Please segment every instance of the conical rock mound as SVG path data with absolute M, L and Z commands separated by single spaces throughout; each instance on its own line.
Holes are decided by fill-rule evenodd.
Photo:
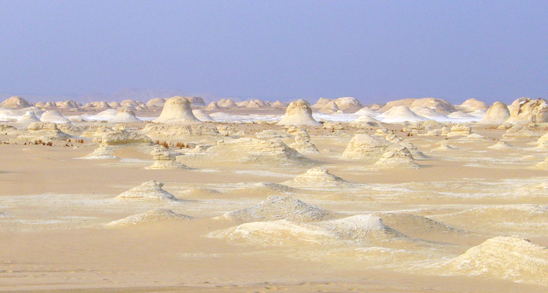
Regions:
M 329 101 L 328 103 L 324 105 L 321 109 L 318 110 L 318 112 L 326 114 L 338 113 L 336 112 L 341 111 L 335 102 L 336 101 Z
M 189 220 L 193 218 L 186 215 L 176 213 L 169 209 L 155 209 L 146 212 L 134 215 L 115 221 L 109 223 L 104 226 L 111 228 L 121 227 L 125 227 L 131 225 L 136 225 L 145 223 L 162 221 L 171 220 Z
M 388 149 L 375 164 L 375 165 L 379 166 L 383 168 L 401 168 L 416 169 L 420 169 L 420 166 L 416 163 L 408 149 L 402 145 L 395 145 L 388 148 Z
M 333 218 L 333 213 L 325 209 L 312 205 L 308 204 L 290 196 L 269 196 L 266 200 L 255 206 L 248 208 L 226 213 L 224 217 L 229 220 L 246 222 L 269 221 L 274 221 L 282 219 L 298 222 L 308 222 L 325 220 Z
M 391 144 L 390 142 L 382 138 L 365 134 L 356 134 L 351 140 L 343 153 L 341 158 L 347 160 L 354 160 L 375 161 L 379 159 L 386 151 Z
M 298 176 L 292 180 L 284 182 L 283 184 L 293 187 L 309 187 L 314 188 L 337 187 L 343 187 L 352 185 L 340 177 L 334 175 L 330 173 L 327 169 L 318 167 L 307 170 L 307 172 Z
M 119 195 L 117 199 L 131 200 L 152 201 L 174 201 L 178 199 L 173 195 L 162 189 L 164 184 L 155 180 L 153 180 L 144 183 L 125 192 Z
M 508 279 L 517 282 L 530 283 L 544 285 L 548 285 L 548 248 L 532 243 L 528 240 L 517 236 L 502 236 L 491 238 L 479 245 L 471 248 L 463 254 L 455 259 L 442 264 L 435 270 L 445 274 L 476 275 L 480 275 L 493 278 L 504 279 Z
M 21 97 L 14 96 L 7 99 L 0 103 L 0 108 L 20 109 L 29 107 L 31 106 L 29 102 L 23 98 Z
M 24 115 L 19 118 L 17 122 L 20 123 L 29 123 L 38 122 L 40 121 L 36 116 L 34 112 L 35 111 L 27 111 Z
M 177 96 L 167 100 L 159 117 L 152 122 L 158 123 L 175 124 L 189 124 L 202 123 L 195 116 L 192 112 L 191 104 L 189 100 L 182 97 Z
M 284 116 L 280 122 L 278 122 L 278 125 L 283 125 L 306 126 L 318 126 L 321 124 L 315 120 L 312 116 L 312 110 L 308 102 L 301 99 L 290 103 L 286 110 L 286 112 Z
M 45 112 L 41 115 L 40 121 L 42 122 L 61 123 L 70 123 L 70 120 L 65 117 L 60 113 L 56 110 L 49 110 Z
M 416 122 L 429 120 L 427 118 L 420 116 L 415 113 L 407 106 L 402 105 L 400 106 L 395 106 L 385 112 L 381 116 L 383 122 L 395 123 L 408 121 L 409 122 Z
M 117 112 L 117 115 L 109 122 L 116 123 L 132 123 L 143 122 L 135 116 L 135 112 L 130 108 L 126 106 L 125 107 L 119 108 Z
M 513 149 L 514 147 L 509 144 L 501 141 L 493 145 L 488 147 L 490 149 L 496 149 L 500 150 L 509 149 Z
M 207 149 L 204 153 L 209 154 L 218 155 L 221 159 L 228 160 L 233 160 L 244 163 L 255 164 L 274 163 L 283 165 L 290 164 L 309 164 L 313 163 L 311 160 L 294 149 L 288 146 L 282 141 L 279 139 L 264 140 L 249 138 L 239 138 L 241 139 L 230 140 L 218 142 L 218 144 Z
M 114 155 L 115 150 L 114 148 L 110 146 L 101 145 L 91 153 L 82 158 L 83 159 L 99 159 L 97 160 L 106 159 L 117 159 L 119 158 Z
M 403 249 L 407 249 L 414 244 L 426 244 L 423 242 L 409 237 L 383 224 L 382 219 L 372 215 L 357 215 L 346 218 L 316 222 L 298 222 L 285 219 L 281 220 L 266 222 L 254 222 L 242 224 L 235 228 L 231 228 L 220 233 L 215 233 L 217 237 L 228 238 L 232 240 L 239 239 L 269 245 L 294 245 L 305 242 L 309 248 L 311 242 L 322 245 L 333 245 L 337 247 L 349 245 L 367 247 L 381 247 Z
M 501 102 L 495 102 L 487 111 L 487 112 L 484 116 L 478 123 L 480 124 L 495 125 L 499 125 L 505 123 L 510 117 L 510 112 L 506 104 L 505 104 Z

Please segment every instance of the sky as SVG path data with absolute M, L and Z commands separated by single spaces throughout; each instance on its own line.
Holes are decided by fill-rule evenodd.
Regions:
M 0 0 L 0 92 L 21 95 L 66 95 L 76 97 L 96 93 L 109 95 L 125 89 L 174 91 L 209 97 L 231 97 L 291 100 L 303 98 L 313 101 L 319 98 L 355 97 L 365 104 L 405 98 L 435 97 L 458 103 L 473 97 L 487 102 L 502 101 L 508 103 L 519 97 L 548 98 L 548 1 L 477 1 L 456 0 L 408 1 L 346 1 L 298 0 L 162 1 L 52 1 Z

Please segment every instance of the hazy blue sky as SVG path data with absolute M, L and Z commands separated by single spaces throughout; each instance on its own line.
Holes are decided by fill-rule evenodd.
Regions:
M 198 94 L 219 97 L 234 96 L 248 98 L 286 99 L 353 96 L 364 102 L 379 102 L 401 98 L 434 96 L 458 103 L 472 96 L 490 102 L 497 100 L 509 102 L 521 96 L 548 98 L 548 1 L 463 1 L 339 1 L 110 1 L 0 1 L 0 92 L 16 94 L 46 94 L 83 95 L 89 93 L 111 94 L 122 89 L 180 90 L 188 94 Z

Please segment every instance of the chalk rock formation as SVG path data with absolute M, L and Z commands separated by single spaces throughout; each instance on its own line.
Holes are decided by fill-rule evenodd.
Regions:
M 67 100 L 63 102 L 58 102 L 60 103 L 56 106 L 59 108 L 64 109 L 77 109 L 81 107 L 82 105 L 79 103 L 75 101 L 71 100 Z
M 15 133 L 17 132 L 17 128 L 13 126 L 6 123 L 2 123 L 4 124 L 0 124 L 0 134 L 6 134 L 4 135 Z
M 319 98 L 317 102 L 315 104 L 311 106 L 311 108 L 316 109 L 320 109 L 324 106 L 331 101 L 332 101 L 331 99 L 323 98 Z
M 117 196 L 117 199 L 131 200 L 154 201 L 173 201 L 178 200 L 172 194 L 162 189 L 164 184 L 155 180 L 151 180 L 129 190 Z
M 486 110 L 489 108 L 488 104 L 482 101 L 480 101 L 474 98 L 472 98 L 467 100 L 461 104 L 455 107 L 458 109 L 465 112 L 473 112 L 479 110 Z
M 176 124 L 191 124 L 202 123 L 193 115 L 190 101 L 185 98 L 177 96 L 172 98 L 168 99 L 164 105 L 162 112 L 158 118 L 152 121 L 157 123 Z
M 411 122 L 416 122 L 429 120 L 426 118 L 418 115 L 412 111 L 406 106 L 402 105 L 400 106 L 395 106 L 391 108 L 385 112 L 380 116 L 383 122 L 393 123 L 404 122 L 406 121 Z
M 471 133 L 471 129 L 470 127 L 463 124 L 458 124 L 456 125 L 451 127 L 451 131 L 447 134 L 447 137 L 464 136 L 469 136 Z
M 286 138 L 290 137 L 289 133 L 285 131 L 280 131 L 269 129 L 256 133 L 255 137 L 262 139 L 269 139 Z
M 20 109 L 24 108 L 31 107 L 31 104 L 26 100 L 21 97 L 14 96 L 5 100 L 1 103 L 0 104 L 0 108 Z
M 115 109 L 122 107 L 122 106 L 119 102 L 115 101 L 108 103 L 109 106 Z
M 361 103 L 356 99 L 352 97 L 342 97 L 332 101 L 336 104 L 337 108 L 346 113 L 346 112 L 353 113 L 359 110 L 363 107 Z
M 409 108 L 420 107 L 426 107 L 431 109 L 438 113 L 440 113 L 446 115 L 456 111 L 456 110 L 453 105 L 446 101 L 442 99 L 434 98 L 424 98 L 420 99 L 415 99 L 409 107 Z
M 128 131 L 124 129 L 116 129 L 118 130 L 113 130 L 106 133 L 100 137 L 96 137 L 93 141 L 108 146 L 130 144 L 149 144 L 153 141 L 149 137 L 138 133 Z
M 268 245 L 293 245 L 301 242 L 308 243 L 320 243 L 323 245 L 355 245 L 365 247 L 391 247 L 398 248 L 409 247 L 422 242 L 411 238 L 383 224 L 382 220 L 378 217 L 371 215 L 357 215 L 346 218 L 316 222 L 300 222 L 289 220 L 281 220 L 266 222 L 255 222 L 242 224 L 235 228 L 231 228 L 216 235 L 218 237 L 233 239 L 240 239 Z
M 299 129 L 299 130 L 296 134 L 295 139 L 295 143 L 294 143 L 289 146 L 301 153 L 306 154 L 318 154 L 319 152 L 315 145 L 311 142 L 311 140 L 310 136 L 307 131 L 303 129 Z
M 131 225 L 136 225 L 146 223 L 162 221 L 171 220 L 189 220 L 193 218 L 183 214 L 176 213 L 169 209 L 161 209 L 156 209 L 145 212 L 127 217 L 120 220 L 114 221 L 107 224 L 105 226 L 110 228 L 125 227 Z
M 125 106 L 118 109 L 117 114 L 110 122 L 115 123 L 133 123 L 142 122 L 142 120 L 141 120 L 135 116 L 135 112 L 130 108 L 126 106 Z
M 147 108 L 158 108 L 163 107 L 166 101 L 166 99 L 162 98 L 152 98 L 154 99 L 150 99 L 146 104 Z
M 537 168 L 535 169 L 548 170 L 548 158 L 546 158 L 545 161 L 543 161 L 538 163 L 533 167 Z
M 145 126 L 143 132 L 151 136 L 156 137 L 180 137 L 193 136 L 214 135 L 218 135 L 221 133 L 217 128 L 222 128 L 221 126 L 217 127 L 213 125 L 203 124 L 156 124 L 150 123 Z
M 509 144 L 501 141 L 493 145 L 488 147 L 490 149 L 505 150 L 510 149 L 514 149 L 514 147 Z
M 205 108 L 204 109 L 204 110 L 209 111 L 216 111 L 222 109 L 219 106 L 216 102 L 212 102 Z
M 513 106 L 510 112 L 510 118 L 507 122 L 514 123 L 529 123 L 527 122 L 543 123 L 548 122 L 548 105 L 547 101 L 543 99 L 539 99 L 533 100 L 526 98 L 521 98 L 516 101 L 512 104 Z
M 379 109 L 379 112 L 383 113 L 389 110 L 394 107 L 399 106 L 405 106 L 409 108 L 410 108 L 413 103 L 416 99 L 412 98 L 408 98 L 406 99 L 402 99 L 393 101 L 389 101 L 386 105 Z
M 290 103 L 283 118 L 278 124 L 279 125 L 309 126 L 317 126 L 321 125 L 312 117 L 312 110 L 309 103 L 306 101 L 301 99 Z
M 20 123 L 29 123 L 38 122 L 40 121 L 36 116 L 34 112 L 35 111 L 27 111 L 24 115 L 19 118 L 17 122 Z
M 202 110 L 198 109 L 197 110 L 193 110 L 192 112 L 197 119 L 203 122 L 213 122 L 214 120 L 211 116 Z
M 390 142 L 382 138 L 365 134 L 356 134 L 351 140 L 343 153 L 341 158 L 347 160 L 354 160 L 375 161 L 379 159 L 386 151 L 391 144 Z
M 284 182 L 282 183 L 285 185 L 293 187 L 321 188 L 332 187 L 341 187 L 350 186 L 351 183 L 341 178 L 330 173 L 327 169 L 321 167 L 317 167 L 308 170 L 307 172 L 296 177 L 292 180 Z
M 413 157 L 409 151 L 405 146 L 397 144 L 389 147 L 388 149 L 380 158 L 380 159 L 374 164 L 383 168 L 401 168 L 418 169 L 421 167 L 414 161 Z
M 125 100 L 124 100 L 119 104 L 123 107 L 134 108 L 140 105 L 139 102 L 136 101 L 132 99 L 127 99 Z
M 28 139 L 41 140 L 45 142 L 56 140 L 60 140 L 70 138 L 70 135 L 63 132 L 58 128 L 57 124 L 49 122 L 34 122 L 28 125 L 27 131 L 18 137 L 22 139 Z
M 112 107 L 105 101 L 99 101 L 97 102 L 91 102 L 91 104 L 90 106 L 95 109 L 100 110 L 111 109 Z
M 495 102 L 487 111 L 487 112 L 483 118 L 477 123 L 481 124 L 494 125 L 499 125 L 505 123 L 510 117 L 510 112 L 508 108 L 505 103 L 499 102 Z
M 70 123 L 70 120 L 65 117 L 62 115 L 56 110 L 49 110 L 45 112 L 44 112 L 41 117 L 40 120 L 42 122 L 61 123 Z
M 410 152 L 413 158 L 418 160 L 421 159 L 427 159 L 428 157 L 422 152 L 412 143 L 406 140 L 396 141 L 395 143 L 403 146 Z
M 222 107 L 223 108 L 235 108 L 239 106 L 231 99 L 222 99 L 217 102 L 218 106 Z
M 284 108 L 288 105 L 287 104 L 282 102 L 278 100 L 275 101 L 275 102 L 271 104 L 271 107 L 280 108 Z
M 526 138 L 539 137 L 540 135 L 532 131 L 530 128 L 534 128 L 533 125 L 527 125 L 517 124 L 510 128 L 509 128 L 503 136 L 505 138 Z
M 83 159 L 95 159 L 99 160 L 110 159 L 118 159 L 118 157 L 114 155 L 114 153 L 116 149 L 114 147 L 110 146 L 101 145 L 97 148 L 91 153 L 82 158 Z
M 330 101 L 317 111 L 325 114 L 330 114 L 340 112 L 342 112 L 335 102 L 336 101 Z
M 201 106 L 205 106 L 205 104 L 204 100 L 200 97 L 184 97 L 192 104 L 190 105 Z
M 548 146 L 548 133 L 547 133 L 543 135 L 537 140 L 537 144 L 539 148 L 547 148 Z
M 463 254 L 455 259 L 448 261 L 435 269 L 443 274 L 480 275 L 493 278 L 503 279 L 507 279 L 518 282 L 548 285 L 548 248 L 532 243 L 528 240 L 517 236 L 501 236 L 499 237 L 491 238 L 479 245 L 471 248 Z
M 152 166 L 147 167 L 146 169 L 188 169 L 185 165 L 180 163 L 176 160 L 176 156 L 169 151 L 169 150 L 162 146 L 156 146 L 151 153 L 155 162 Z
M 290 196 L 269 196 L 266 200 L 255 206 L 231 212 L 225 213 L 224 217 L 229 220 L 246 222 L 273 221 L 283 219 L 298 222 L 308 222 L 319 221 L 333 218 L 334 214 L 328 210 L 312 205 L 308 204 Z
M 272 163 L 285 165 L 286 164 L 311 164 L 312 161 L 292 148 L 286 145 L 285 143 L 278 139 L 266 140 L 262 140 L 250 138 L 240 138 L 240 139 L 221 141 L 206 150 L 204 154 L 212 154 L 217 155 L 223 159 L 232 160 L 244 163 L 255 163 L 259 164 Z

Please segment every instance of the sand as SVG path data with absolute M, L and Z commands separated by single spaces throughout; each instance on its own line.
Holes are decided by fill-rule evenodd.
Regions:
M 520 125 L 507 132 L 494 125 L 452 120 L 437 122 L 418 119 L 412 123 L 353 124 L 361 116 L 370 123 L 394 107 L 388 114 L 402 112 L 401 122 L 415 116 L 404 108 L 423 107 L 447 117 L 455 112 L 440 99 L 417 99 L 394 102 L 383 111 L 368 108 L 352 114 L 360 106 L 348 98 L 332 100 L 343 113 L 323 114 L 304 110 L 295 121 L 322 121 L 308 125 L 276 125 L 284 115 L 285 105 L 253 101 L 251 108 L 237 107 L 229 100 L 218 102 L 215 111 L 223 111 L 235 121 L 186 122 L 190 108 L 184 100 L 170 123 L 149 123 L 161 114 L 164 99 L 152 100 L 144 109 L 139 101 L 126 101 L 137 119 L 115 126 L 106 119 L 116 117 L 119 107 L 96 120 L 62 124 L 35 122 L 28 125 L 16 122 L 30 110 L 41 116 L 36 108 L 5 111 L 8 122 L 0 124 L 0 273 L 0 291 L 99 292 L 256 292 L 279 291 L 308 292 L 543 292 L 547 291 L 548 197 L 546 162 L 548 150 L 544 145 L 547 126 L 541 123 Z M 85 109 L 62 103 L 55 109 L 65 116 L 91 117 L 107 107 L 100 103 Z M 486 108 L 482 102 L 472 100 L 454 108 L 468 114 Z M 530 110 L 530 119 L 542 119 L 538 101 L 532 99 Z M 133 116 L 129 110 L 120 110 L 126 118 Z M 413 161 L 420 169 L 404 167 Z M 194 107 L 206 107 L 197 99 Z

